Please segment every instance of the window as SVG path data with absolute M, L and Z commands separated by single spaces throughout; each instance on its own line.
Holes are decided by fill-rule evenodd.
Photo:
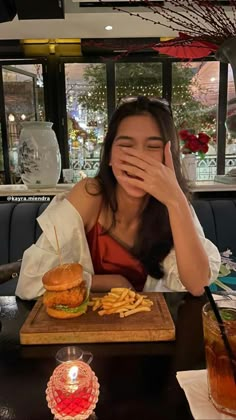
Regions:
M 4 166 L 3 153 L 2 140 L 1 123 L 0 125 L 0 185 L 5 183 L 5 179 Z
M 228 85 L 227 106 L 226 129 L 226 147 L 225 154 L 226 152 L 225 159 L 225 173 L 228 173 L 232 169 L 236 169 L 236 104 L 235 89 L 234 82 L 233 73 L 231 65 L 228 65 Z
M 97 172 L 99 165 L 100 151 L 107 126 L 107 111 L 106 98 L 107 94 L 106 79 L 106 68 L 104 64 L 95 64 L 67 63 L 65 66 L 66 90 L 67 123 L 68 131 L 68 140 L 70 167 L 74 172 L 73 182 L 77 182 L 84 173 L 88 176 L 94 176 Z
M 107 103 L 107 96 L 109 100 L 109 115 L 114 106 L 124 97 L 142 95 L 162 97 L 164 91 L 171 96 L 175 123 L 178 129 L 188 129 L 194 133 L 205 132 L 211 137 L 210 147 L 204 159 L 198 158 L 197 180 L 213 180 L 216 173 L 217 149 L 216 135 L 217 123 L 217 113 L 219 94 L 219 62 L 215 61 L 184 62 L 178 62 L 160 57 L 160 61 L 146 61 L 147 57 L 138 62 L 134 55 L 130 61 L 107 63 L 103 62 L 97 63 L 73 62 L 64 64 L 65 73 L 65 96 L 61 99 L 61 91 L 64 85 L 59 85 L 61 78 L 53 73 L 58 66 L 48 66 L 47 78 L 54 77 L 58 82 L 58 93 L 56 97 L 49 84 L 47 111 L 57 130 L 58 141 L 61 148 L 63 165 L 67 166 L 69 153 L 69 166 L 73 171 L 73 181 L 77 182 L 84 174 L 88 176 L 96 176 L 99 166 L 101 148 L 107 129 L 108 114 Z M 21 182 L 17 169 L 17 147 L 21 124 L 25 120 L 45 120 L 42 68 L 42 64 L 16 64 L 9 61 L 10 65 L 2 64 L 3 88 L 7 126 L 11 182 Z M 231 129 L 227 120 L 226 172 L 236 165 L 236 136 Z M 231 68 L 229 65 L 228 90 L 228 106 L 227 117 L 236 116 L 236 101 Z M 0 135 L 0 176 L 3 166 L 3 155 Z M 112 74 L 108 81 L 106 75 L 111 67 L 115 68 L 115 81 Z M 168 78 L 169 70 L 172 65 L 172 83 Z M 67 122 L 67 131 L 65 140 L 64 124 L 65 118 Z M 3 130 L 3 145 L 5 145 L 5 131 Z M 62 59 L 55 57 L 55 64 Z M 62 101 L 56 101 L 59 97 Z M 66 115 L 64 115 L 66 104 Z
M 26 64 L 22 65 L 19 64 L 15 65 L 6 65 L 2 66 L 3 84 L 6 120 L 7 124 L 8 144 L 10 169 L 11 183 L 21 182 L 20 176 L 18 172 L 18 152 L 17 150 L 21 128 L 24 121 L 45 120 L 43 87 L 42 66 L 39 64 Z
M 195 134 L 203 131 L 211 137 L 209 149 L 204 159 L 198 158 L 197 177 L 198 180 L 208 180 L 213 179 L 216 174 L 216 149 L 217 109 L 219 89 L 219 63 L 213 61 L 205 62 L 179 63 L 173 63 L 172 71 L 173 79 L 172 106 L 177 130 L 186 129 Z
M 151 96 L 162 97 L 162 63 L 157 63 L 140 62 L 136 63 L 117 63 L 115 68 L 116 70 L 116 98 L 117 104 L 123 98 L 127 96 L 131 96 L 144 95 Z

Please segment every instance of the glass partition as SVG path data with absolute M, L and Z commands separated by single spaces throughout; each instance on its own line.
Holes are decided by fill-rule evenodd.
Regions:
M 44 100 L 43 87 L 42 66 L 39 64 L 26 64 L 22 65 L 14 65 L 2 66 L 3 84 L 4 97 L 8 139 L 9 157 L 11 183 L 17 183 L 22 181 L 18 172 L 18 149 L 19 137 L 21 129 L 21 123 L 24 121 L 45 120 Z
M 67 123 L 68 131 L 68 140 L 70 167 L 73 169 L 73 181 L 76 182 L 84 176 L 94 176 L 97 172 L 99 165 L 100 152 L 107 126 L 107 103 L 106 98 L 107 94 L 106 79 L 106 68 L 104 64 L 95 64 L 67 63 L 65 66 L 66 90 Z
M 144 95 L 151 96 L 162 97 L 162 63 L 157 63 L 140 62 L 136 63 L 117 63 L 115 67 L 116 87 L 116 99 L 117 105 L 121 99 L 125 97 L 130 96 Z
M 1 123 L 0 125 L 0 185 L 5 183 L 5 179 L 4 164 L 3 153 L 2 140 Z
M 217 146 L 216 141 L 217 119 L 217 109 L 219 90 L 219 62 L 209 61 L 203 62 L 179 63 L 173 63 L 172 70 L 173 79 L 172 102 L 172 106 L 176 125 L 178 131 L 185 129 L 191 132 L 191 134 L 197 134 L 200 132 L 204 132 L 211 138 L 208 151 L 203 159 L 197 156 L 197 180 L 213 180 L 216 174 L 216 162 Z
M 165 62 L 115 62 L 115 84 L 111 80 L 107 87 L 106 70 L 106 63 L 65 63 L 65 88 L 67 131 L 67 145 L 69 153 L 69 165 L 73 172 L 73 182 L 77 182 L 84 176 L 94 176 L 97 172 L 99 165 L 101 147 L 107 128 L 107 94 L 111 94 L 113 99 L 115 92 L 116 104 L 124 97 L 142 95 L 162 97 L 163 87 L 162 73 L 165 68 Z M 198 62 L 172 62 L 172 105 L 175 123 L 178 130 L 186 129 L 196 134 L 203 131 L 211 137 L 208 151 L 203 159 L 198 158 L 197 180 L 213 180 L 216 173 L 217 145 L 216 137 L 218 100 L 219 94 L 219 61 L 200 61 Z M 43 87 L 42 64 L 20 64 L 2 65 L 3 89 L 7 127 L 11 182 L 21 182 L 18 171 L 18 158 L 17 149 L 22 120 L 45 120 Z M 236 166 L 236 135 L 232 126 L 236 112 L 236 101 L 231 68 L 229 65 L 226 147 L 226 172 Z M 58 111 L 58 118 L 56 122 L 60 133 L 63 133 L 63 119 Z M 2 147 L 0 134 L 0 176 L 3 166 Z M 170 88 L 171 81 L 165 80 L 165 89 Z M 48 94 L 49 98 L 55 94 L 50 90 Z M 60 138 L 60 145 L 64 144 L 64 139 Z
M 236 103 L 235 88 L 232 69 L 231 65 L 228 65 L 228 81 L 227 104 L 226 128 L 226 139 L 225 162 L 225 173 L 228 173 L 231 169 L 236 170 Z

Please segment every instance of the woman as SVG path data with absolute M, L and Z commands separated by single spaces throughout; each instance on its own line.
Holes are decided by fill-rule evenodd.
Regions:
M 174 290 L 187 290 L 194 295 L 202 294 L 205 286 L 217 277 L 220 264 L 220 256 L 216 247 L 206 238 L 192 207 L 187 199 L 185 185 L 180 171 L 179 144 L 170 108 L 163 99 L 141 97 L 124 99 L 111 119 L 105 140 L 99 172 L 95 178 L 82 180 L 64 197 L 58 195 L 38 220 L 43 232 L 37 243 L 25 251 L 16 294 L 23 298 L 33 298 L 43 293 L 41 278 L 43 274 L 58 263 L 54 226 L 57 230 L 63 261 L 67 262 L 78 261 L 83 265 L 85 277 L 89 276 L 92 281 L 92 291 L 106 291 L 113 287 L 131 287 L 137 290 L 161 291 Z

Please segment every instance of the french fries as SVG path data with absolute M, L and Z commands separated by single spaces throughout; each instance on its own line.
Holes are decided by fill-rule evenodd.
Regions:
M 91 306 L 93 311 L 99 310 L 98 311 L 99 316 L 107 315 L 117 313 L 122 318 L 141 312 L 147 312 L 151 311 L 151 307 L 154 303 L 144 295 L 141 295 L 127 288 L 112 288 L 110 292 L 102 297 L 95 297 L 90 301 L 88 305 Z

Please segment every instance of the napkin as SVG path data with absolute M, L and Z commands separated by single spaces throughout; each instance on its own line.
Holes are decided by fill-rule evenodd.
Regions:
M 232 419 L 232 417 L 222 413 L 218 412 L 209 399 L 208 396 L 207 374 L 206 370 L 195 370 L 191 371 L 185 371 L 177 372 L 177 379 L 181 387 L 184 391 L 190 407 L 193 416 L 195 420 L 221 420 Z
M 233 292 L 229 293 L 231 292 L 225 293 L 219 292 L 219 294 L 214 293 L 212 294 L 214 299 L 214 300 L 218 301 L 216 300 L 228 299 L 230 301 L 236 301 L 236 292 L 231 291 Z

